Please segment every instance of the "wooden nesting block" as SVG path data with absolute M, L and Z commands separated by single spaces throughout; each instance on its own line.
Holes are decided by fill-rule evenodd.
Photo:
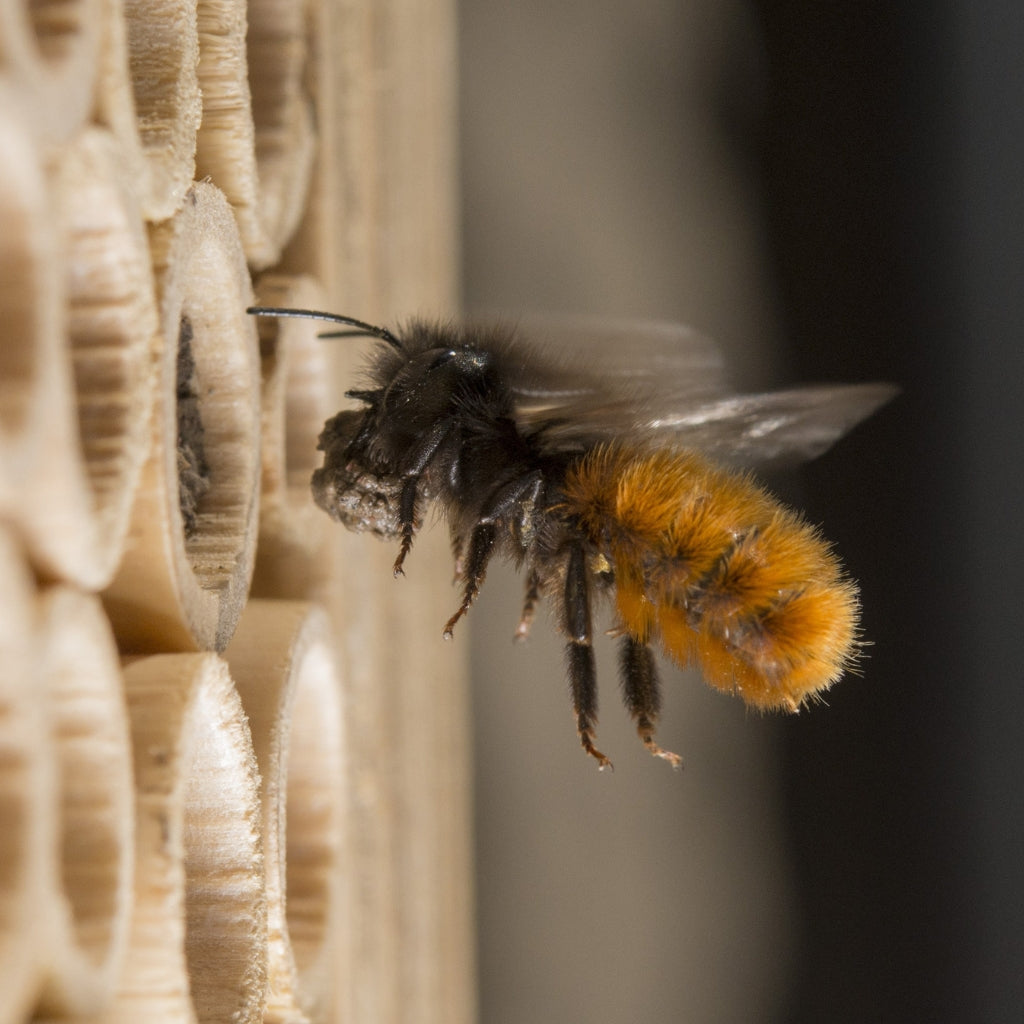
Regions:
M 197 177 L 208 177 L 223 190 L 234 210 L 248 261 L 255 270 L 276 263 L 304 208 L 313 154 L 312 108 L 304 90 L 306 42 L 306 15 L 304 5 L 257 2 L 248 14 L 245 0 L 202 0 L 197 4 L 200 53 L 198 72 L 204 105 L 197 143 Z
M 48 720 L 55 771 L 55 824 L 46 853 L 47 889 L 39 910 L 46 932 L 42 966 L 44 981 L 38 1012 L 64 1015 L 97 1013 L 110 1003 L 119 972 L 130 920 L 134 846 L 134 808 L 131 754 L 119 659 L 112 634 L 98 598 L 61 586 L 44 591 L 39 602 L 38 692 Z
M 338 992 L 347 980 L 343 973 L 344 910 L 341 870 L 346 841 L 343 784 L 347 767 L 340 690 L 326 617 L 320 607 L 297 601 L 255 600 L 249 603 L 225 654 L 248 716 L 262 780 L 263 825 L 266 859 L 270 963 L 267 1021 L 287 1022 L 299 1009 L 315 1021 L 324 1019 L 339 1000 Z
M 258 318 L 262 372 L 262 470 L 260 528 L 256 565 L 251 591 L 254 596 L 300 599 L 322 598 L 329 579 L 329 561 L 326 548 L 331 522 L 311 501 L 310 479 L 319 462 L 316 442 L 325 421 L 337 408 L 336 389 L 328 367 L 327 350 L 330 343 L 317 337 L 322 324 L 301 319 L 276 319 Z M 323 292 L 311 278 L 268 274 L 259 279 L 256 290 L 259 305 L 304 308 L 322 308 Z
M 123 562 L 104 598 L 123 651 L 221 650 L 229 640 L 245 602 L 253 566 L 258 526 L 260 460 L 259 411 L 260 392 L 258 347 L 254 323 L 244 310 L 253 301 L 250 282 L 231 209 L 215 186 L 198 183 L 175 219 L 151 228 L 151 244 L 157 281 L 163 346 L 151 453 L 142 474 Z
M 313 64 L 321 18 L 322 0 L 299 3 L 283 0 L 252 0 L 247 4 L 248 28 L 246 39 L 248 76 L 254 126 L 260 204 L 259 217 L 272 241 L 279 249 L 288 243 L 306 209 L 317 139 L 314 100 L 308 88 L 315 71 Z
M 48 934 L 42 909 L 53 878 L 48 873 L 57 826 L 53 797 L 55 764 L 34 664 L 35 611 L 35 586 L 18 549 L 6 531 L 0 529 L 0 980 L 0 1024 L 14 1024 L 27 1018 L 40 986 L 45 945 Z
M 181 206 L 194 178 L 196 138 L 201 116 L 201 101 L 197 71 L 199 52 L 195 0 L 123 0 L 123 9 L 118 10 L 118 0 L 108 0 L 113 33 L 124 33 L 123 47 L 116 36 L 110 40 L 109 55 L 98 98 L 100 117 L 117 130 L 131 132 L 129 118 L 134 107 L 137 131 L 147 167 L 143 203 L 147 218 L 156 221 L 171 217 Z M 123 10 L 124 23 L 118 19 Z
M 3 312 L 0 363 L 0 502 L 23 538 L 36 571 L 49 580 L 67 580 L 90 590 L 106 583 L 108 554 L 100 550 L 94 503 L 81 449 L 69 344 L 66 334 L 66 267 L 61 236 L 44 167 L 18 106 L 0 102 L 0 219 L 0 308 Z M 0 100 L 11 98 L 0 82 Z
M 93 551 L 99 567 L 99 586 L 107 584 L 120 562 L 136 488 L 150 444 L 150 422 L 155 389 L 159 333 L 147 234 L 133 181 L 127 177 L 119 144 L 109 132 L 90 128 L 59 153 L 52 177 L 55 207 L 61 232 L 65 278 L 66 327 L 72 364 L 79 437 L 89 487 L 96 532 Z
M 114 1004 L 103 1020 L 123 1024 L 151 1021 L 167 1024 L 224 1021 L 253 1022 L 262 1020 L 267 980 L 266 904 L 258 772 L 245 715 L 224 661 L 211 654 L 156 655 L 132 661 L 124 670 L 132 734 L 136 788 L 135 898 L 129 945 Z
M 24 0 L 0 0 L 0 64 L 11 85 L 15 100 L 28 114 L 33 134 L 45 145 L 66 142 L 82 128 L 90 115 L 98 70 L 103 28 L 103 0 L 65 0 L 59 3 L 31 3 Z

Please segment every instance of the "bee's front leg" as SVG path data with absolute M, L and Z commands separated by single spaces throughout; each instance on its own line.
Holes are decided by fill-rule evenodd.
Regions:
M 411 548 L 415 531 L 417 503 L 421 478 L 426 469 L 438 455 L 446 441 L 452 438 L 452 421 L 447 419 L 436 423 L 417 445 L 409 450 L 399 465 L 399 476 L 403 479 L 399 505 L 399 524 L 401 539 L 400 550 L 393 567 L 393 573 L 396 578 L 404 574 L 403 564 Z

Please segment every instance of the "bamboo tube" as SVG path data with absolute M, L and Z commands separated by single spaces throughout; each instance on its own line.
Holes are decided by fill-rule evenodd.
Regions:
M 149 248 L 135 191 L 121 164 L 121 152 L 112 135 L 100 129 L 89 129 L 61 154 L 54 178 L 54 202 L 64 235 L 68 321 L 79 432 L 97 531 L 93 549 L 101 586 L 110 581 L 122 555 L 134 493 L 149 446 L 150 419 L 155 387 L 154 364 L 158 341 L 156 303 L 149 265 Z
M 125 667 L 125 686 L 132 731 L 136 788 L 136 851 L 135 902 L 128 949 L 115 1003 L 104 1019 L 111 1024 L 221 1022 L 253 1022 L 261 1020 L 266 984 L 266 908 L 258 773 L 245 716 L 225 663 L 212 654 L 156 655 L 136 660 Z
M 98 598 L 58 586 L 43 593 L 40 604 L 41 640 L 41 682 L 50 721 L 56 764 L 59 826 L 47 852 L 48 892 L 41 909 L 46 929 L 46 952 L 40 1009 L 44 1012 L 85 1014 L 99 1011 L 111 1000 L 124 948 L 131 911 L 134 825 L 130 744 L 116 647 Z
M 336 233 L 339 221 L 336 212 L 342 191 L 346 196 L 346 205 L 357 206 L 361 196 L 353 181 L 337 163 L 339 119 L 337 107 L 350 99 L 359 100 L 349 92 L 348 80 L 354 69 L 337 52 L 337 23 L 352 18 L 355 5 L 331 3 L 318 0 L 306 6 L 305 66 L 302 78 L 314 116 L 314 142 L 303 206 L 294 229 L 287 233 L 287 244 L 274 268 L 279 273 L 309 275 L 328 287 L 328 308 L 335 308 L 341 238 Z M 274 117 L 256 113 L 257 131 L 263 136 L 265 129 L 259 126 L 273 124 Z M 258 68 L 251 68 L 254 93 L 258 94 L 265 86 L 254 81 L 263 76 Z M 365 295 L 353 281 L 353 294 Z M 283 110 L 283 105 L 275 104 L 269 110 Z M 254 66 L 258 58 L 251 55 L 250 62 Z M 352 161 L 355 166 L 358 159 L 353 153 Z M 254 100 L 261 107 L 264 100 Z M 268 183 L 268 190 L 277 187 Z
M 197 176 L 207 176 L 224 191 L 234 209 L 249 264 L 259 270 L 276 262 L 303 209 L 313 153 L 312 115 L 301 84 L 305 60 L 305 16 L 302 4 L 258 3 L 253 10 L 252 32 L 248 40 L 245 0 L 201 0 L 197 6 L 200 47 L 199 75 L 204 111 L 197 142 Z M 250 84 L 248 59 L 251 54 L 257 73 Z
M 356 891 L 352 911 L 352 1019 L 398 1022 L 414 1007 L 418 1021 L 469 1021 L 475 1017 L 469 734 L 465 633 L 446 645 L 438 637 L 451 600 L 451 557 L 443 530 L 422 530 L 401 579 L 396 582 L 389 572 L 395 549 L 335 531 L 337 585 L 330 605 L 345 641 L 345 670 L 349 743 L 360 795 L 350 809 Z M 453 5 L 443 0 L 397 0 L 354 6 L 330 49 L 346 80 L 333 165 L 343 176 L 333 234 L 342 252 L 338 288 L 359 290 L 342 297 L 337 309 L 391 324 L 412 314 L 449 313 L 457 307 L 455 235 L 457 224 L 454 160 Z
M 197 69 L 199 48 L 194 0 L 123 0 L 123 25 L 118 14 L 121 0 L 109 0 L 108 15 L 116 36 L 108 41 L 108 56 L 101 75 L 98 105 L 101 119 L 120 134 L 132 131 L 128 122 L 132 106 L 137 117 L 135 125 L 147 166 L 143 203 L 145 215 L 152 220 L 164 220 L 180 209 L 194 176 L 196 139 L 202 111 Z M 124 42 L 117 38 L 126 26 Z
M 55 831 L 51 748 L 33 671 L 32 640 L 35 632 L 32 579 L 15 545 L 5 531 L 0 531 L 0 980 L 0 1024 L 14 1024 L 27 1018 L 41 982 L 41 963 L 46 934 L 39 912 L 46 890 L 46 865 Z
M 102 585 L 109 576 L 97 538 L 92 496 L 81 452 L 69 354 L 64 332 L 65 304 L 64 264 L 44 172 L 32 141 L 5 89 L 0 85 L 0 208 L 0 304 L 4 334 L 0 352 L 0 453 L 5 464 L 4 483 L 6 511 L 25 540 L 35 569 L 45 578 L 68 580 L 88 590 Z
M 109 130 L 117 139 L 124 175 L 134 183 L 143 215 L 150 219 L 159 220 L 172 216 L 176 207 L 164 194 L 161 202 L 155 197 L 149 163 L 144 152 L 129 68 L 128 29 L 125 17 L 124 0 L 102 0 L 104 30 L 102 36 L 94 114 L 95 122 Z M 178 198 L 185 192 L 182 187 Z
M 259 215 L 271 240 L 279 251 L 292 236 L 306 206 L 315 149 L 313 103 L 306 90 L 307 77 L 309 73 L 311 38 L 315 32 L 323 0 L 312 0 L 302 3 L 279 0 L 248 0 L 247 61 L 255 134 L 255 146 L 260 189 Z
M 331 648 L 326 616 L 317 606 L 295 601 L 251 600 L 225 653 L 248 716 L 262 781 L 270 950 L 270 976 L 266 1021 L 287 1022 L 298 1009 L 319 1021 L 337 1001 L 335 991 L 345 980 L 336 968 L 341 928 L 341 879 L 339 872 L 344 843 L 342 803 L 345 756 L 340 691 Z
M 393 548 L 335 528 L 330 532 L 333 585 L 328 600 L 344 667 L 352 794 L 348 808 L 353 889 L 347 927 L 350 940 L 339 962 L 351 982 L 337 1007 L 337 1018 L 389 1023 L 408 1019 L 466 1021 L 474 1017 L 471 847 L 465 642 L 442 643 L 437 613 L 451 602 L 451 559 L 443 531 L 422 530 L 403 580 L 392 579 Z M 327 308 L 388 324 L 413 314 L 449 313 L 456 308 L 453 51 L 453 5 L 445 0 L 392 0 L 324 6 L 326 28 L 314 44 L 320 150 L 308 213 L 284 257 L 289 272 L 313 266 L 331 289 Z M 351 387 L 363 347 L 348 344 L 332 347 L 329 356 L 343 386 Z
M 151 243 L 158 284 L 163 353 L 152 448 L 136 498 L 124 560 L 104 599 L 123 650 L 140 652 L 223 648 L 230 638 L 242 609 L 251 577 L 257 537 L 260 463 L 258 354 L 255 328 L 245 309 L 252 302 L 251 288 L 231 211 L 216 187 L 197 183 L 179 214 L 171 221 L 151 228 Z
M 57 242 L 47 214 L 43 172 L 37 152 L 8 84 L 0 80 L 0 165 L 5 169 L 0 179 L 0 222 L 4 227 L 0 237 L 0 309 L 2 313 L 3 342 L 0 346 L 0 457 L 4 462 L 0 478 L 0 501 L 7 512 L 16 491 L 20 489 L 34 455 L 33 443 L 38 436 L 39 402 L 36 398 L 45 357 L 57 344 L 58 327 L 57 316 L 61 304 L 60 277 L 56 265 Z
M 318 463 L 317 439 L 333 403 L 328 399 L 332 391 L 324 343 L 318 336 L 318 324 L 310 320 L 259 318 L 262 373 L 262 430 L 263 452 L 259 543 L 251 592 L 255 596 L 314 600 L 323 594 L 328 575 L 326 548 L 330 520 L 312 503 L 309 482 Z M 323 308 L 323 294 L 311 278 L 264 275 L 257 284 L 257 301 L 262 305 L 303 308 Z
M 27 2 L 23 0 L 0 0 L 0 64 L 12 82 L 19 101 L 30 114 L 33 133 L 44 144 L 61 143 L 71 139 L 82 127 L 90 114 L 99 60 L 100 42 L 103 25 L 102 0 L 64 0 L 60 2 Z
M 402 623 L 403 643 L 389 645 L 389 672 L 402 752 L 394 767 L 402 797 L 399 820 L 404 833 L 417 839 L 402 850 L 397 879 L 401 903 L 399 983 L 408 1005 L 430 1007 L 419 1016 L 422 1023 L 469 1021 L 474 1017 L 474 966 L 469 697 L 464 659 L 468 658 L 468 635 L 457 633 L 451 645 L 438 642 L 438 610 L 451 606 L 451 558 L 444 530 L 434 530 L 418 543 L 415 587 L 396 587 L 390 599 L 389 621 Z M 387 305 L 392 311 L 449 312 L 458 304 L 456 241 L 458 218 L 455 165 L 455 6 L 445 0 L 396 0 L 383 6 L 378 51 L 387 56 L 394 89 L 385 98 L 378 160 L 383 168 L 393 168 L 412 143 L 418 152 L 417 167 L 395 176 L 381 202 L 381 229 Z

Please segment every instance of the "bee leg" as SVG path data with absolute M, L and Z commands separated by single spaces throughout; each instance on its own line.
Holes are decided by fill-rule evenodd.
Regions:
M 455 624 L 466 612 L 479 592 L 486 573 L 486 568 L 497 541 L 499 527 L 506 529 L 512 515 L 517 516 L 512 521 L 522 533 L 525 529 L 543 484 L 542 474 L 534 471 L 500 486 L 490 494 L 479 513 L 477 521 L 470 535 L 468 555 L 463 566 L 462 577 L 465 583 L 463 600 L 459 608 L 446 625 L 443 634 L 446 639 L 451 638 Z
M 574 712 L 576 716 L 578 734 L 584 750 L 598 761 L 601 769 L 613 767 L 610 759 L 595 747 L 595 732 L 597 721 L 597 689 L 595 660 L 591 642 L 592 637 L 589 592 L 585 554 L 580 543 L 570 546 L 565 582 L 564 603 L 564 626 L 569 639 L 566 650 Z
M 455 625 L 466 613 L 478 593 L 484 579 L 487 565 L 493 551 L 497 536 L 497 528 L 494 522 L 484 522 L 476 525 L 471 534 L 469 544 L 469 551 L 464 570 L 465 589 L 463 599 L 458 609 L 444 627 L 443 635 L 445 639 L 451 639 Z
M 393 574 L 396 578 L 404 575 L 403 563 L 411 548 L 415 531 L 415 518 L 419 477 L 407 477 L 403 483 L 400 498 L 399 514 L 400 518 L 401 542 L 399 553 L 393 566 Z
M 453 583 L 459 582 L 464 577 L 465 565 L 464 555 L 465 549 L 465 542 L 464 537 L 453 533 L 451 537 L 451 545 L 454 564 L 453 575 Z
M 528 636 L 538 602 L 540 598 L 540 577 L 536 570 L 531 570 L 527 578 L 527 584 L 521 616 L 514 635 L 515 641 L 524 641 Z
M 437 423 L 414 448 L 409 449 L 398 468 L 403 481 L 399 505 L 399 522 L 401 533 L 401 543 L 400 550 L 393 567 L 393 573 L 396 578 L 404 574 L 403 563 L 411 548 L 415 531 L 416 509 L 420 479 L 425 470 L 438 456 L 446 442 L 450 443 L 452 436 L 451 423 L 445 419 Z
M 661 697 L 659 681 L 654 656 L 648 645 L 627 634 L 622 639 L 620 650 L 620 673 L 623 699 L 626 707 L 635 722 L 639 738 L 651 753 L 668 761 L 677 769 L 682 768 L 682 760 L 679 756 L 660 747 L 655 740 L 656 723 L 661 709 Z

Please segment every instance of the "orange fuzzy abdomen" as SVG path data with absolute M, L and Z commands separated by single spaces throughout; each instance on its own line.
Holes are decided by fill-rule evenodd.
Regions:
M 744 476 L 714 467 L 696 453 L 666 449 L 632 449 L 612 445 L 591 452 L 567 474 L 566 507 L 586 535 L 614 566 L 617 610 L 626 631 L 642 640 L 657 640 L 679 665 L 697 664 L 711 686 L 737 694 L 756 707 L 796 710 L 804 700 L 834 683 L 857 656 L 858 594 L 819 532 Z

